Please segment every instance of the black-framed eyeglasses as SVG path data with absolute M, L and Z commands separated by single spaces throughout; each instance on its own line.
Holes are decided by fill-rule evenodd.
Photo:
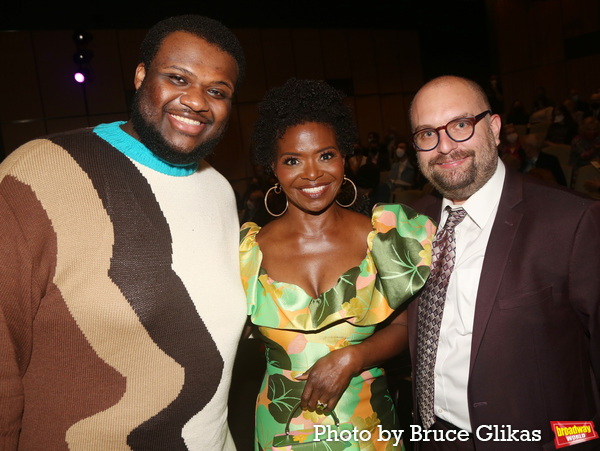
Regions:
M 449 138 L 456 142 L 463 142 L 469 140 L 474 134 L 475 125 L 488 114 L 493 114 L 489 109 L 473 117 L 465 117 L 452 120 L 445 125 L 435 128 L 427 128 L 419 130 L 412 134 L 412 140 L 416 149 L 420 151 L 430 151 L 434 149 L 438 146 L 440 137 L 439 130 L 445 130 Z

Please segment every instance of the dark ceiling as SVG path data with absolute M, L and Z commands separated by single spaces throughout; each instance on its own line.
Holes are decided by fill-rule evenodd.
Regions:
M 437 75 L 441 72 L 471 75 L 493 73 L 493 52 L 487 24 L 486 0 L 363 0 L 359 2 L 352 0 L 341 1 L 319 0 L 259 0 L 205 1 L 143 0 L 135 2 L 110 0 L 78 3 L 45 0 L 35 6 L 24 0 L 5 0 L 0 7 L 0 30 L 76 30 L 148 28 L 161 19 L 174 15 L 191 13 L 205 15 L 221 21 L 230 28 L 343 28 L 390 29 L 417 30 L 420 36 L 423 67 L 426 77 Z
M 203 1 L 143 0 L 134 2 L 109 0 L 96 2 L 48 1 L 32 3 L 21 0 L 5 0 L 0 8 L 0 30 L 89 28 L 90 29 L 147 28 L 157 21 L 172 15 L 191 13 L 206 15 L 221 21 L 231 28 L 307 27 L 312 28 L 389 28 L 412 29 L 420 28 L 430 23 L 445 22 L 449 20 L 468 20 L 473 9 L 478 10 L 485 2 L 481 0 L 394 0 L 331 1 L 325 0 L 263 0 Z

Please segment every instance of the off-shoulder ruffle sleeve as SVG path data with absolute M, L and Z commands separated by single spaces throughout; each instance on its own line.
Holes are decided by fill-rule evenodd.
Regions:
M 298 286 L 272 280 L 261 267 L 262 255 L 255 237 L 261 228 L 250 222 L 242 226 L 240 244 L 241 277 L 247 296 L 248 314 L 254 324 L 267 327 L 292 330 L 315 331 L 344 320 L 358 326 L 374 325 L 385 320 L 392 312 L 414 296 L 424 284 L 428 276 L 431 257 L 431 240 L 435 232 L 435 227 L 428 217 L 420 215 L 405 207 L 390 204 L 376 207 L 372 219 L 374 230 L 369 234 L 367 256 L 358 267 L 353 268 L 341 275 L 335 287 L 313 300 Z
M 376 233 L 370 246 L 372 255 L 383 291 L 390 305 L 395 309 L 410 299 L 421 290 L 430 274 L 432 243 L 436 230 L 436 225 L 428 216 L 422 215 L 407 206 L 398 204 L 378 204 L 373 211 L 372 223 Z

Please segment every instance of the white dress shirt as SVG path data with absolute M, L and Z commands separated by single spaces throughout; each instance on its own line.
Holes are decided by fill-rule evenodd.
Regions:
M 435 383 L 434 408 L 435 415 L 465 430 L 472 432 L 468 407 L 467 390 L 470 362 L 473 325 L 477 292 L 487 244 L 496 215 L 505 177 L 505 166 L 499 159 L 498 165 L 494 174 L 486 184 L 461 205 L 455 205 L 444 197 L 442 205 L 442 215 L 440 219 L 440 231 L 448 216 L 445 207 L 449 205 L 453 209 L 461 207 L 466 210 L 467 216 L 455 229 L 456 247 L 456 257 L 454 269 L 449 281 L 440 332 L 440 337 L 434 373 Z

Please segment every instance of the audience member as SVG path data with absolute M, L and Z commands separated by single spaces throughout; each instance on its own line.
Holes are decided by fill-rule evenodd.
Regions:
M 514 124 L 510 123 L 503 127 L 502 139 L 499 147 L 500 151 L 500 157 L 504 163 L 513 168 L 519 170 L 525 158 L 523 149 L 516 128 Z
M 589 109 L 590 107 L 588 103 L 582 100 L 577 89 L 571 88 L 569 91 L 569 97 L 574 103 L 574 107 L 575 111 L 581 113 L 581 116 L 584 118 L 589 116 Z
M 589 164 L 592 160 L 596 160 L 600 159 L 600 121 L 591 117 L 589 117 L 584 119 L 579 129 L 579 133 L 573 138 L 570 160 L 570 165 L 576 169 L 582 166 Z
M 400 140 L 398 133 L 395 128 L 391 128 L 385 136 L 384 140 L 384 144 L 390 156 L 390 161 L 393 162 L 393 155 L 397 146 L 397 145 Z
M 579 126 L 583 120 L 583 116 L 580 112 L 576 111 L 576 109 L 575 102 L 569 98 L 567 98 L 563 103 L 563 104 L 567 109 L 571 116 Z
M 489 78 L 485 91 L 491 106 L 493 113 L 498 114 L 504 114 L 504 99 L 502 87 L 499 76 L 495 74 L 491 74 Z
M 368 132 L 368 144 L 367 148 L 368 154 L 368 158 L 378 167 L 380 172 L 389 171 L 391 166 L 390 161 L 390 157 L 387 149 L 385 145 L 380 142 L 379 134 L 375 132 Z
M 565 105 L 561 104 L 554 107 L 552 117 L 552 122 L 549 127 L 545 139 L 546 145 L 562 144 L 566 144 L 570 145 L 577 132 L 578 127 L 577 123 L 573 118 Z
M 243 204 L 243 206 L 240 212 L 240 225 L 246 222 L 250 222 L 251 221 L 261 226 L 265 225 L 272 220 L 272 216 L 267 211 L 264 204 L 265 191 L 257 188 L 249 191 L 248 195 Z
M 600 280 L 597 275 L 600 262 L 600 203 L 561 188 L 539 183 L 507 167 L 497 159 L 501 117 L 491 114 L 485 94 L 477 84 L 463 78 L 446 76 L 435 79 L 419 90 L 412 103 L 410 116 L 421 169 L 441 195 L 422 197 L 413 207 L 439 221 L 440 226 L 433 245 L 432 275 L 418 299 L 409 305 L 409 342 L 412 356 L 416 423 L 456 437 L 464 429 L 467 440 L 421 441 L 418 450 L 506 450 L 537 451 L 555 448 L 551 421 L 595 421 L 598 429 L 600 374 Z M 595 442 L 574 446 L 593 450 Z M 518 431 L 518 436 L 503 435 L 505 431 Z M 439 257 L 442 248 L 448 252 Z
M 593 93 L 590 98 L 590 116 L 598 120 L 600 120 L 600 93 Z
M 547 170 L 552 175 L 553 181 L 561 185 L 566 186 L 566 180 L 558 158 L 554 155 L 543 152 L 542 148 L 544 144 L 542 136 L 538 134 L 530 134 L 522 137 L 522 142 L 525 158 L 521 164 L 520 172 L 529 173 L 534 169 L 538 169 L 532 173 L 541 178 L 548 179 L 538 170 Z
M 396 148 L 394 151 L 394 158 L 389 175 L 388 182 L 392 190 L 399 188 L 406 189 L 410 189 L 414 187 L 416 178 L 415 168 L 409 158 L 409 153 L 412 149 L 403 141 L 398 141 Z
M 516 125 L 528 125 L 529 121 L 530 114 L 526 112 L 520 100 L 515 100 L 512 105 L 507 115 L 507 122 Z
M 368 159 L 368 151 L 358 143 L 355 143 L 352 154 L 346 159 L 346 167 L 348 171 L 348 177 L 355 181 L 358 171 L 360 167 L 367 163 Z
M 234 193 L 228 181 L 205 161 L 226 131 L 234 97 L 245 70 L 242 49 L 234 34 L 214 19 L 189 15 L 165 19 L 150 29 L 143 40 L 134 79 L 135 91 L 130 121 L 112 123 L 53 135 L 29 142 L 11 153 L 0 167 L 0 450 L 93 450 L 236 450 L 227 423 L 227 401 L 234 357 L 246 318 L 246 303 L 239 275 L 238 243 L 239 227 Z
M 590 179 L 585 181 L 584 182 L 584 188 L 590 193 L 594 195 L 596 195 L 600 194 L 600 180 L 596 179 Z
M 546 95 L 546 91 L 544 87 L 540 86 L 537 90 L 536 96 L 534 100 L 534 112 L 537 111 L 543 110 L 549 107 L 554 107 L 555 102 Z
M 353 210 L 366 215 L 370 217 L 374 206 L 378 203 L 386 203 L 390 201 L 391 195 L 389 186 L 385 183 L 380 183 L 380 171 L 376 164 L 369 160 L 367 163 L 359 168 L 355 181 L 357 188 L 358 195 L 355 204 L 349 208 Z

